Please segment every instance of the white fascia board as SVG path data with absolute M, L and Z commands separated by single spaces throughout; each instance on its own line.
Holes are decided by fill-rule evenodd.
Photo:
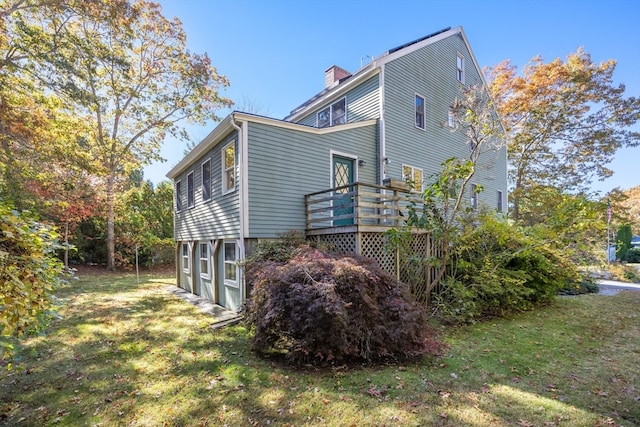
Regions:
M 382 65 L 434 43 L 458 33 L 461 33 L 464 41 L 469 46 L 461 27 L 457 27 L 401 49 L 391 54 L 385 53 L 360 70 L 355 73 L 353 78 L 343 84 L 336 86 L 336 91 L 330 91 L 307 106 L 303 109 L 286 117 L 285 120 L 290 121 L 294 121 L 299 119 L 322 104 L 326 103 L 328 100 L 337 98 L 342 95 L 353 86 L 376 73 L 379 73 Z M 477 62 L 473 56 L 474 63 L 477 68 Z
M 295 121 L 312 111 L 320 105 L 325 103 L 329 100 L 336 99 L 344 95 L 349 89 L 370 77 L 380 72 L 377 61 L 372 62 L 354 74 L 353 77 L 342 84 L 335 86 L 334 90 L 330 90 L 324 95 L 319 98 L 299 111 L 284 118 L 285 121 Z
M 462 33 L 462 27 L 457 27 L 428 38 L 412 45 L 408 46 L 390 54 L 385 55 L 379 58 L 377 61 L 380 64 L 385 64 L 390 62 L 396 59 L 416 51 L 424 47 L 442 40 L 447 38 L 453 35 L 458 33 Z M 467 44 L 466 39 L 463 34 L 463 38 Z
M 221 122 L 177 164 L 165 175 L 169 178 L 174 179 L 196 160 L 200 157 L 207 151 L 214 146 L 231 131 L 235 129 L 231 126 L 232 114 L 229 115 Z
M 165 175 L 173 180 L 188 168 L 203 155 L 217 144 L 231 132 L 236 129 L 232 126 L 232 121 L 253 122 L 286 129 L 321 135 L 373 125 L 377 124 L 377 119 L 368 120 L 323 128 L 317 128 L 256 115 L 238 112 L 234 112 L 229 115 L 215 128 L 190 152 L 175 166 Z
M 377 119 L 373 119 L 322 128 L 318 128 L 286 121 L 260 116 L 256 116 L 245 113 L 237 112 L 232 114 L 236 120 L 262 124 L 271 126 L 320 135 L 326 134 L 373 125 L 377 124 Z

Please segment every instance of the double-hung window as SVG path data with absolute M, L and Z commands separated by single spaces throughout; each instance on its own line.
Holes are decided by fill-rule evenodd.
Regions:
M 182 200 L 182 181 L 176 181 L 175 184 L 175 195 L 176 201 L 175 199 L 176 212 L 180 212 L 181 211 L 183 207 Z
M 223 255 L 224 259 L 224 281 L 225 285 L 234 287 L 238 287 L 237 274 L 237 248 L 235 242 L 225 242 L 223 247 L 224 253 Z
M 478 205 L 478 188 L 476 184 L 471 184 L 471 196 L 470 201 L 471 205 L 474 210 L 477 209 Z
M 194 180 L 194 176 L 193 172 L 190 172 L 187 176 L 187 196 L 188 208 L 191 208 L 195 206 L 195 197 Z
M 453 111 L 449 111 L 448 114 L 448 127 L 453 129 L 453 127 L 454 129 L 456 124 L 455 121 L 455 114 Z
M 457 79 L 460 83 L 464 83 L 465 82 L 464 63 L 464 58 L 459 52 L 457 55 L 457 66 L 456 75 Z
M 342 98 L 336 102 L 320 111 L 317 114 L 317 126 L 321 128 L 343 124 L 347 123 L 346 108 L 346 98 Z
M 415 126 L 420 129 L 425 129 L 425 98 L 417 94 L 415 96 Z
M 202 185 L 202 200 L 207 201 L 211 199 L 211 163 L 209 159 L 202 163 L 201 167 Z
M 182 243 L 182 268 L 184 272 L 189 273 L 190 269 L 189 263 L 190 257 L 189 244 L 187 243 Z
M 423 180 L 423 171 L 422 169 L 406 165 L 402 165 L 402 169 L 403 179 L 412 187 L 412 191 L 418 192 L 422 192 Z
M 235 189 L 236 173 L 235 141 L 233 141 L 224 147 L 222 151 L 222 187 L 223 193 L 227 193 L 232 191 Z
M 200 274 L 202 277 L 209 278 L 210 276 L 210 264 L 209 247 L 209 243 L 200 243 L 200 251 L 199 249 L 200 255 Z

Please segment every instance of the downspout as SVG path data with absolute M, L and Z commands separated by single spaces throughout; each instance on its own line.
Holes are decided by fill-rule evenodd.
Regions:
M 239 257 L 241 261 L 245 259 L 245 239 L 246 231 L 245 210 L 249 204 L 246 195 L 246 178 L 247 174 L 246 169 L 246 151 L 247 127 L 245 121 L 241 121 L 239 127 L 236 123 L 235 118 L 235 113 L 232 113 L 232 117 L 230 121 L 231 125 L 237 130 L 238 136 L 238 164 L 239 174 L 238 178 L 239 206 L 239 238 L 240 242 L 239 249 Z M 239 269 L 240 291 L 240 300 L 242 305 L 245 300 L 245 290 L 244 275 L 241 268 Z
M 379 185 L 383 185 L 383 182 L 386 177 L 386 168 L 387 164 L 386 149 L 386 140 L 385 117 L 385 64 L 381 64 L 380 81 L 380 119 L 379 127 L 380 137 L 379 157 L 380 173 L 380 180 Z

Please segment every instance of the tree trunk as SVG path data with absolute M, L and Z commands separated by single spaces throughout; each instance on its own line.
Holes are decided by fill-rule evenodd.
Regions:
M 69 243 L 68 239 L 69 231 L 69 223 L 68 218 L 65 222 L 65 243 L 64 260 L 64 264 L 67 269 L 69 266 Z
M 115 270 L 115 245 L 114 241 L 115 207 L 115 180 L 114 175 L 112 172 L 107 180 L 107 193 L 106 197 L 107 207 L 107 270 L 111 271 Z

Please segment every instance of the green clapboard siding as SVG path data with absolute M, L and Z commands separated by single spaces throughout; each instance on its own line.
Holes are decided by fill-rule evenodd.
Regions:
M 249 222 L 249 238 L 265 238 L 276 237 L 277 233 L 294 229 L 305 230 L 305 206 L 304 195 L 310 193 L 331 188 L 330 150 L 356 156 L 366 162 L 366 166 L 358 168 L 358 181 L 375 183 L 377 178 L 376 174 L 377 142 L 377 125 L 373 125 L 347 130 L 337 131 L 322 135 L 256 123 L 249 123 L 248 174 Z
M 386 154 L 391 162 L 386 169 L 388 177 L 402 179 L 402 164 L 423 169 L 426 183 L 430 176 L 439 172 L 444 161 L 452 157 L 468 158 L 469 150 L 466 137 L 460 133 L 451 131 L 447 124 L 449 109 L 455 98 L 460 95 L 459 84 L 456 78 L 456 63 L 457 51 L 465 57 L 465 81 L 467 85 L 480 83 L 480 77 L 473 63 L 473 59 L 461 37 L 456 34 L 400 57 L 386 64 L 385 73 L 385 104 Z M 496 190 L 501 190 L 506 196 L 506 150 L 502 149 L 498 152 L 490 153 L 480 159 L 476 175 L 472 182 L 484 185 L 485 191 L 478 200 L 496 208 Z M 426 131 L 415 127 L 415 94 L 425 97 L 426 108 Z
M 228 194 L 222 194 L 222 179 L 221 172 L 222 168 L 221 149 L 235 139 L 236 143 L 236 166 L 238 162 L 237 132 L 234 132 L 223 140 L 198 160 L 186 171 L 177 178 L 182 181 L 183 205 L 183 211 L 175 213 L 175 239 L 179 241 L 207 240 L 212 239 L 227 238 L 231 239 L 239 237 L 239 194 L 238 189 Z M 212 197 L 210 201 L 202 202 L 202 186 L 201 165 L 207 158 L 211 160 Z M 187 175 L 192 170 L 194 174 L 195 198 L 195 208 L 187 209 Z
M 373 119 L 377 119 L 379 115 L 379 75 L 375 75 L 347 92 L 346 94 L 347 112 L 347 122 L 350 123 Z M 338 95 L 338 97 L 316 109 L 312 112 L 301 119 L 296 123 L 317 127 L 317 112 L 343 97 Z

